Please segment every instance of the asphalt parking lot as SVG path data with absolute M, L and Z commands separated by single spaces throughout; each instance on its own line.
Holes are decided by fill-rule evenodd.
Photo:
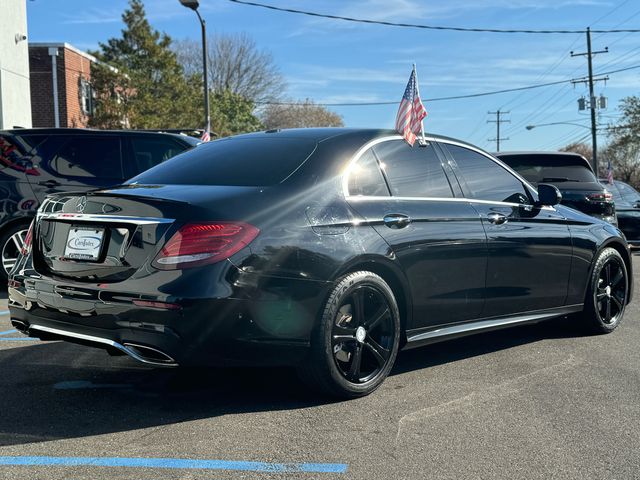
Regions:
M 627 479 L 640 477 L 640 315 L 638 295 L 640 258 L 636 256 L 636 300 L 627 310 L 624 324 L 610 336 L 586 336 L 565 320 L 480 335 L 402 353 L 392 375 L 374 395 L 358 400 L 331 403 L 306 390 L 291 371 L 280 369 L 193 370 L 189 372 L 149 369 L 124 358 L 112 358 L 99 350 L 57 342 L 43 342 L 26 339 L 11 329 L 4 292 L 0 305 L 0 479 L 124 479 L 349 478 L 368 479 L 411 478 L 458 479 L 498 478 Z

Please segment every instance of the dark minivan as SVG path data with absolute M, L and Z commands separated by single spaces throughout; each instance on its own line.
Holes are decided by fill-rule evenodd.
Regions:
M 46 195 L 59 192 L 84 191 L 116 185 L 196 145 L 199 141 L 186 135 L 152 132 L 84 129 L 51 128 L 47 129 L 19 129 L 0 131 L 0 245 L 2 256 L 2 267 L 0 271 L 0 280 L 7 278 L 7 272 L 14 266 L 25 237 L 29 224 Z
M 535 186 L 542 183 L 555 185 L 560 191 L 562 195 L 562 204 L 592 216 L 617 225 L 616 213 L 612 195 L 597 179 L 588 160 L 580 154 L 569 152 L 502 152 L 493 154 Z

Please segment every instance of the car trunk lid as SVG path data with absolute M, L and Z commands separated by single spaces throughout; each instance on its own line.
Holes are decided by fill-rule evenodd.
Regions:
M 145 186 L 134 185 L 82 194 L 62 194 L 50 197 L 42 206 L 37 216 L 33 252 L 34 266 L 42 275 L 63 277 L 86 282 L 117 282 L 127 279 L 139 270 L 149 270 L 154 259 L 171 234 L 185 223 L 212 219 L 226 220 L 223 207 L 235 194 L 246 193 L 246 187 L 184 186 Z M 219 208 L 210 208 L 217 204 Z

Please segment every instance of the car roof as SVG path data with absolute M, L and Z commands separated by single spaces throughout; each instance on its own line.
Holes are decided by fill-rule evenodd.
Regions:
M 390 129 L 360 128 L 336 127 L 321 127 L 317 128 L 276 129 L 250 133 L 235 136 L 235 138 L 252 138 L 274 136 L 293 138 L 301 138 L 313 140 L 321 142 L 331 139 L 338 138 L 351 137 L 358 138 L 366 142 L 378 138 L 400 135 L 397 131 Z M 425 136 L 435 140 L 450 141 L 456 142 L 477 149 L 478 147 L 467 142 L 457 139 L 433 133 L 425 132 Z
M 167 136 L 180 139 L 190 144 L 195 145 L 199 143 L 199 140 L 184 134 L 155 131 L 115 129 L 76 128 L 64 128 L 36 127 L 34 128 L 19 128 L 4 130 L 0 131 L 0 134 L 21 135 L 27 134 L 50 135 L 88 135 L 113 134 L 126 136 L 133 135 Z

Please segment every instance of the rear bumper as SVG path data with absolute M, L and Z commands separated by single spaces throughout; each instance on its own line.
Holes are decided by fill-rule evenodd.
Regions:
M 81 284 L 82 295 L 68 296 L 79 285 L 68 281 L 62 282 L 37 275 L 12 275 L 9 288 L 9 308 L 13 325 L 25 334 L 45 340 L 63 340 L 104 349 L 115 355 L 125 354 L 140 362 L 156 366 L 171 367 L 181 365 L 288 365 L 301 361 L 307 354 L 310 335 L 322 293 L 326 287 L 324 283 L 265 277 L 236 271 L 233 275 L 234 283 L 225 289 L 228 295 L 194 298 L 160 295 L 153 299 L 149 294 L 116 293 L 111 285 L 107 296 L 104 284 Z M 140 306 L 132 303 L 131 297 L 160 302 L 155 306 Z M 162 308 L 162 302 L 170 302 L 171 308 Z

